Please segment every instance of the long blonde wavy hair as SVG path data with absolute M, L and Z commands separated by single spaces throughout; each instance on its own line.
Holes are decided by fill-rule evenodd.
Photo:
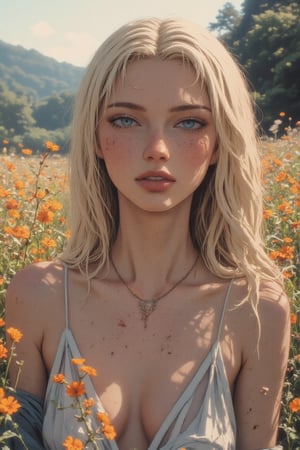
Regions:
M 179 59 L 193 67 L 196 75 L 196 81 L 205 87 L 209 97 L 216 129 L 219 154 L 217 163 L 209 169 L 203 182 L 194 193 L 190 217 L 190 232 L 193 243 L 209 270 L 224 279 L 243 275 L 247 279 L 252 306 L 257 310 L 259 283 L 261 278 L 273 279 L 281 276 L 265 253 L 262 235 L 262 198 L 260 157 L 252 102 L 243 73 L 227 50 L 213 35 L 193 24 L 182 20 L 153 18 L 135 21 L 127 24 L 111 35 L 100 47 L 87 68 L 76 99 L 72 130 L 70 160 L 70 215 L 71 237 L 61 259 L 69 266 L 80 268 L 88 273 L 90 263 L 96 263 L 97 273 L 107 265 L 111 249 L 118 231 L 119 215 L 117 192 L 108 175 L 104 161 L 97 157 L 97 130 L 102 111 L 114 87 L 118 77 L 125 77 L 128 64 L 132 61 L 141 58 Z

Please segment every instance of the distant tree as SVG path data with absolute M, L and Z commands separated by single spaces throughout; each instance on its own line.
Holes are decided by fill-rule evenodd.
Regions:
M 218 12 L 216 18 L 216 22 L 209 23 L 209 29 L 212 31 L 217 31 L 219 35 L 226 39 L 226 36 L 231 36 L 233 32 L 237 29 L 241 21 L 242 17 L 238 10 L 234 7 L 232 3 L 228 2 L 223 5 L 223 6 Z
M 235 22 L 234 15 L 231 21 L 231 9 L 230 4 L 225 4 L 218 14 L 216 23 L 211 24 L 210 28 L 218 31 L 219 36 L 235 55 L 245 70 L 252 89 L 254 97 L 262 113 L 262 126 L 266 131 L 279 112 L 284 111 L 289 116 L 293 116 L 295 121 L 299 120 L 300 114 L 300 6 L 299 0 L 243 0 L 241 16 Z
M 15 134 L 21 134 L 27 131 L 30 127 L 34 125 L 35 121 L 32 116 L 32 108 L 26 96 L 18 96 L 13 92 L 8 89 L 5 83 L 0 82 L 0 125 L 6 129 L 14 130 Z
M 253 16 L 253 26 L 246 34 L 240 45 L 241 61 L 245 67 L 256 91 L 260 94 L 260 106 L 265 112 L 265 121 L 270 122 L 278 112 L 283 111 L 297 119 L 300 111 L 300 6 L 296 1 L 288 5 L 266 10 L 261 14 Z
M 34 108 L 33 116 L 36 122 L 36 126 L 50 130 L 54 130 L 59 128 L 63 128 L 69 125 L 71 121 L 73 101 L 75 95 L 68 93 L 62 93 L 64 94 L 56 95 L 52 96 L 37 103 Z

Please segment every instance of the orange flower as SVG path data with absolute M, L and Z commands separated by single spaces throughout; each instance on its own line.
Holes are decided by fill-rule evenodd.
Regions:
M 10 217 L 17 219 L 20 218 L 20 214 L 19 211 L 18 211 L 15 209 L 10 209 L 8 213 Z
M 53 199 L 46 202 L 46 205 L 50 211 L 55 212 L 62 209 L 63 206 L 62 205 L 60 202 L 54 199 Z
M 24 189 L 25 185 L 23 181 L 21 180 L 17 180 L 14 185 L 16 190 Z
M 48 192 L 44 190 L 39 189 L 36 193 L 35 197 L 39 199 L 43 199 L 46 195 Z
M 73 436 L 68 436 L 65 440 L 63 444 L 63 448 L 64 446 L 66 450 L 82 450 L 84 449 L 84 445 L 82 441 L 79 439 L 71 437 Z
M 286 113 L 284 112 L 280 112 L 279 115 L 281 117 L 285 117 Z
M 96 369 L 90 366 L 85 365 L 81 367 L 80 366 L 80 371 L 85 373 L 90 376 L 96 376 L 97 374 L 97 373 Z
M 300 121 L 297 121 L 296 124 L 297 127 L 300 127 Z
M 11 172 L 16 170 L 16 166 L 12 163 L 10 162 L 6 162 L 5 164 L 8 170 Z
M 0 388 L 1 389 L 0 394 L 0 413 L 2 414 L 6 414 L 11 415 L 17 412 L 21 407 L 20 403 L 12 396 L 5 397 L 4 389 Z
M 45 237 L 41 242 L 44 247 L 49 248 L 55 248 L 57 245 L 56 241 L 53 239 L 51 239 L 47 237 Z
M 278 206 L 278 210 L 279 210 L 285 213 L 286 214 L 291 214 L 293 213 L 293 209 L 291 207 L 290 203 L 286 201 L 284 201 Z
M 65 378 L 64 374 L 59 373 L 59 374 L 54 375 L 53 378 L 53 382 L 59 384 L 64 384 L 65 382 Z
M 277 158 L 273 158 L 275 159 L 273 161 L 276 166 L 281 167 L 283 165 L 282 161 Z
M 0 277 L 0 285 L 1 287 L 4 283 L 4 279 L 1 275 Z M 1 320 L 4 320 L 0 318 L 0 328 L 1 326 Z
M 10 227 L 4 227 L 4 231 L 8 234 L 17 238 L 22 239 L 28 239 L 30 235 L 30 233 L 29 228 L 26 226 L 15 226 L 14 228 Z
M 3 198 L 8 197 L 10 193 L 8 192 L 10 191 L 5 190 L 1 185 L 0 188 L 0 198 Z
M 263 218 L 266 220 L 273 216 L 273 210 L 269 209 L 265 209 L 263 212 Z
M 86 392 L 85 387 L 85 383 L 81 381 L 73 381 L 73 382 L 68 385 L 67 384 L 66 391 L 67 395 L 68 395 L 71 397 L 78 397 L 84 395 Z
M 8 351 L 6 347 L 1 343 L 0 344 L 0 359 L 6 359 L 8 354 Z
M 296 222 L 291 222 L 291 227 L 294 229 L 300 229 L 300 221 L 294 221 Z
M 14 199 L 10 198 L 12 199 L 8 199 L 5 204 L 5 208 L 9 210 L 12 209 L 17 209 L 19 206 L 19 202 L 18 202 Z
M 85 409 L 88 409 L 92 407 L 93 405 L 94 407 L 95 401 L 93 398 L 89 398 L 84 400 L 84 405 Z
M 21 150 L 22 154 L 23 154 L 28 156 L 32 154 L 32 150 L 30 149 L 23 149 Z
M 300 398 L 298 397 L 296 398 L 295 398 L 291 401 L 289 403 L 289 408 L 292 410 L 290 411 L 296 412 L 300 412 Z
M 300 354 L 297 354 L 294 358 L 297 363 L 300 363 Z
M 86 359 L 84 358 L 72 358 L 71 360 L 72 364 L 77 365 L 81 365 L 85 363 Z
M 59 145 L 55 144 L 54 143 L 50 141 L 46 141 L 45 143 L 45 147 L 50 151 L 55 152 L 59 151 L 60 149 Z
M 114 428 L 107 414 L 103 412 L 99 412 L 97 415 L 97 420 L 102 423 L 102 427 L 101 431 L 107 439 L 112 440 L 116 437 L 116 433 Z
M 288 175 L 284 172 L 279 172 L 275 179 L 277 182 L 281 182 L 285 180 L 287 176 Z
M 104 412 L 99 412 L 97 415 L 97 420 L 103 424 L 111 425 L 109 424 L 111 424 L 108 414 Z
M 44 206 L 42 206 L 39 211 L 37 215 L 37 219 L 42 223 L 50 223 L 52 222 L 54 217 L 54 213 Z
M 290 316 L 290 320 L 292 325 L 296 324 L 297 322 L 297 314 L 293 313 L 291 313 Z
M 108 425 L 104 424 L 102 427 L 102 430 L 101 430 L 106 439 L 111 440 L 115 439 L 116 435 L 116 433 L 114 427 L 112 425 Z
M 294 256 L 294 248 L 295 247 L 286 245 L 282 247 L 278 250 L 271 251 L 269 255 L 272 260 L 284 261 L 287 260 L 292 260 Z
M 7 333 L 13 342 L 18 343 L 22 339 L 23 335 L 17 328 L 10 327 L 7 329 Z
M 2 318 L 0 318 L 0 327 L 6 326 L 5 325 L 5 320 Z

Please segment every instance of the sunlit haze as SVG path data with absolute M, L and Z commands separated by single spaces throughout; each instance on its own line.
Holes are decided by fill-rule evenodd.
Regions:
M 97 48 L 109 34 L 127 21 L 145 17 L 182 17 L 198 23 L 205 27 L 211 22 L 215 21 L 218 10 L 227 2 L 223 0 L 155 0 L 145 1 L 137 0 L 115 1 L 103 0 L 53 0 L 49 1 L 33 0 L 0 0 L 0 12 L 1 16 L 0 39 L 8 43 L 22 46 L 28 49 L 33 48 L 45 55 L 52 57 L 59 61 L 65 61 L 78 66 L 85 66 L 89 61 Z M 242 0 L 230 0 L 237 9 L 241 8 Z

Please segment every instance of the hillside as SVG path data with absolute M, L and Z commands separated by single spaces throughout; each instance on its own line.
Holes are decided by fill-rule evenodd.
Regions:
M 61 63 L 52 58 L 43 55 L 35 50 L 28 50 L 20 46 L 11 45 L 0 40 L 0 80 L 4 81 L 9 89 L 17 94 L 24 94 L 35 100 L 47 97 L 64 92 L 71 92 L 75 91 L 79 84 L 84 69 L 68 63 Z

